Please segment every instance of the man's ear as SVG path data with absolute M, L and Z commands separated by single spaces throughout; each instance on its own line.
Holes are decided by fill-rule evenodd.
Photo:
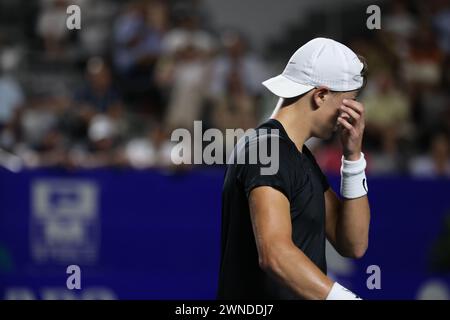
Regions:
M 313 97 L 312 95 L 314 109 L 316 109 L 320 108 L 328 97 L 330 91 L 327 87 L 321 86 L 317 88 L 316 88 L 313 93 Z

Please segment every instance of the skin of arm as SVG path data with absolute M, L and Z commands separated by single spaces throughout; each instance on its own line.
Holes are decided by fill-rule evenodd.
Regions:
M 327 238 L 339 254 L 345 257 L 354 258 L 361 258 L 366 252 L 368 245 L 368 240 L 370 216 L 370 209 L 367 195 L 356 199 L 348 199 L 340 200 L 333 190 L 330 187 L 325 193 L 326 221 L 326 230 Z
M 272 187 L 262 186 L 254 189 L 250 192 L 249 199 L 250 212 L 259 258 L 260 267 L 276 279 L 288 287 L 299 296 L 305 299 L 325 299 L 330 291 L 333 283 L 301 250 L 296 247 L 292 241 L 292 228 L 290 216 L 290 207 L 289 202 L 285 195 Z
M 354 199 L 339 199 L 335 192 L 330 188 L 325 192 L 326 222 L 326 229 L 327 237 L 337 251 L 345 257 L 360 258 L 365 254 L 368 246 L 368 241 L 370 217 L 370 209 L 367 195 Z M 350 161 L 357 161 L 361 156 L 362 143 L 365 124 L 365 112 L 363 104 L 353 99 L 344 99 L 340 108 L 342 113 L 338 120 L 341 125 L 341 130 L 340 134 L 344 158 Z

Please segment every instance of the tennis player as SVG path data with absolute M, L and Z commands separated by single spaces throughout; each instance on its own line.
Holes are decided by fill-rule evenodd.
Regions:
M 257 140 L 246 144 L 240 152 L 253 153 L 261 140 L 277 139 L 279 168 L 275 174 L 263 175 L 261 169 L 264 164 L 228 164 L 223 187 L 222 202 L 222 222 L 221 259 L 218 299 L 295 299 L 360 300 L 358 296 L 327 277 L 325 248 L 326 238 L 343 257 L 361 258 L 367 250 L 370 215 L 367 182 L 365 174 L 366 162 L 361 148 L 364 128 L 364 107 L 357 99 L 358 94 L 365 84 L 365 61 L 344 45 L 328 38 L 315 38 L 299 48 L 290 59 L 282 74 L 262 83 L 280 99 L 270 119 L 257 128 Z M 343 153 L 341 171 L 340 198 L 332 189 L 305 143 L 311 136 L 327 140 L 335 132 L 340 135 Z

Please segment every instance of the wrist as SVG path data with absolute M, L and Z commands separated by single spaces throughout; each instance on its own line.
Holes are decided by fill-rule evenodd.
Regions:
M 345 153 L 344 152 L 344 156 L 343 154 L 345 160 L 350 161 L 357 161 L 361 158 L 362 154 L 361 151 L 357 151 L 359 152 Z

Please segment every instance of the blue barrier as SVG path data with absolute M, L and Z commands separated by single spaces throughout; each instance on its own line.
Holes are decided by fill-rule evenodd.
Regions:
M 220 214 L 223 171 L 219 169 L 205 169 L 176 174 L 153 170 L 142 171 L 105 169 L 68 171 L 57 169 L 42 169 L 12 173 L 0 168 L 0 299 L 73 299 L 215 299 L 220 251 Z M 435 180 L 416 180 L 402 177 L 392 178 L 369 178 L 370 198 L 372 213 L 370 244 L 366 255 L 358 261 L 342 259 L 345 268 L 335 268 L 330 262 L 330 273 L 367 299 L 414 299 L 430 286 L 440 288 L 444 297 L 450 297 L 450 274 L 436 274 L 429 271 L 431 249 L 441 231 L 444 217 L 450 212 L 450 181 L 445 179 Z M 66 287 L 66 267 L 72 264 L 80 265 L 82 289 L 69 291 Z M 378 265 L 381 271 L 381 289 L 369 290 L 366 285 L 369 265 Z M 339 178 L 330 178 L 331 185 L 338 191 Z

